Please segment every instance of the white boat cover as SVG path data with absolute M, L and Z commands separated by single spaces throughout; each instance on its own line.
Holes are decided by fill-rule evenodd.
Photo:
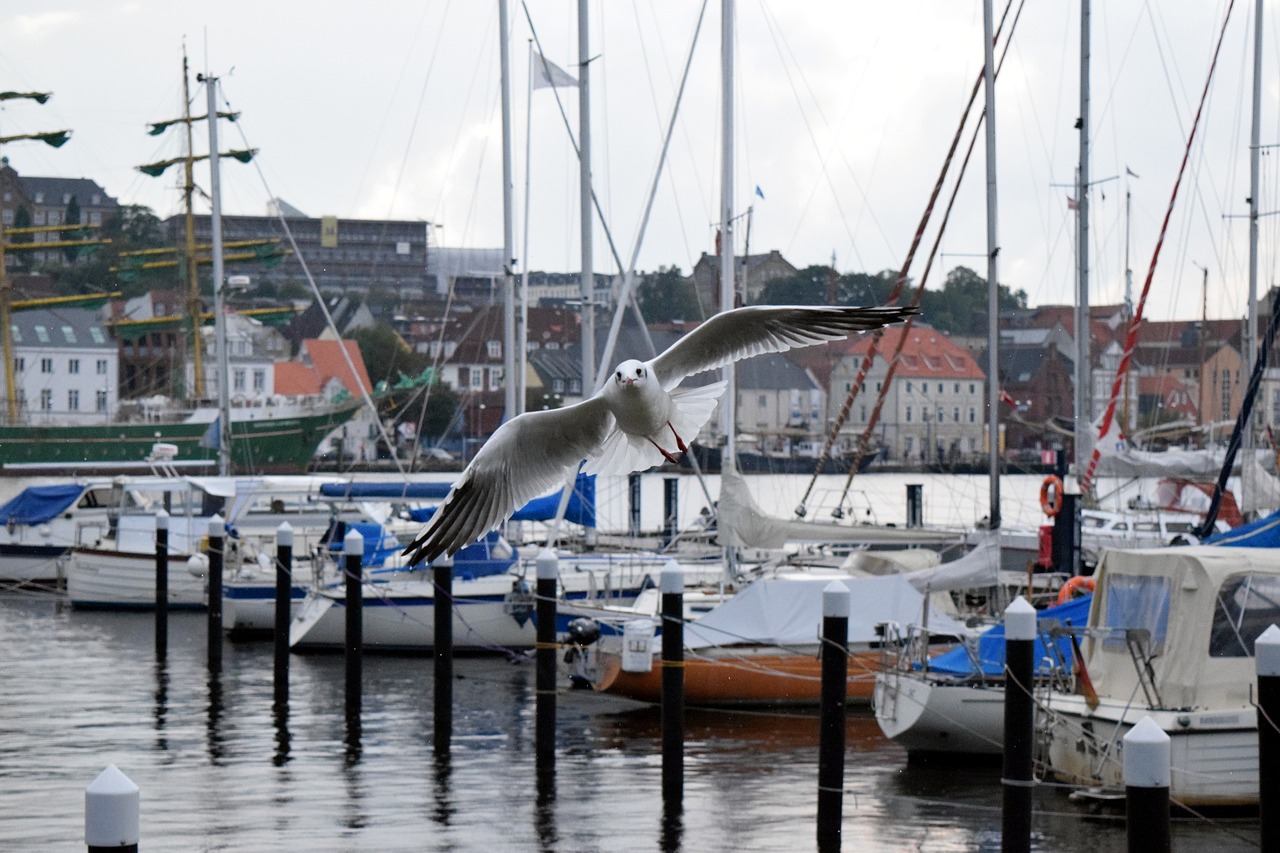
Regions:
M 877 641 L 876 625 L 884 622 L 919 623 L 923 615 L 923 595 L 902 575 L 842 579 L 834 576 L 792 573 L 758 580 L 685 627 L 685 645 L 690 648 L 744 644 L 795 646 L 813 645 L 819 641 L 823 619 L 823 591 L 830 583 L 843 583 L 850 592 L 849 642 L 861 644 Z M 931 608 L 928 616 L 931 633 L 963 635 L 967 630 L 962 623 Z
M 718 530 L 727 532 L 731 545 L 766 549 L 783 547 L 788 542 L 850 543 L 863 544 L 937 544 L 960 541 L 963 537 L 962 531 L 938 529 L 886 527 L 784 519 L 773 517 L 763 512 L 751 496 L 741 475 L 732 469 L 722 472 L 717 517 Z
M 905 578 L 918 590 L 934 592 L 981 588 L 1000 584 L 1001 551 L 998 543 L 989 540 L 980 543 L 971 551 L 956 560 L 905 574 Z

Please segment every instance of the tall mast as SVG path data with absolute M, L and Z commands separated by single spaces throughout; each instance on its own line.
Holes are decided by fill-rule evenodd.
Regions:
M 189 321 L 194 385 L 194 396 L 197 400 L 205 398 L 205 382 L 202 346 L 200 331 L 202 324 L 202 309 L 196 253 L 193 201 L 194 189 L 193 165 L 194 161 L 193 126 L 190 107 L 189 74 L 188 60 L 184 44 L 183 57 L 183 120 L 186 138 L 186 157 L 184 161 L 184 183 L 185 239 L 183 256 L 187 281 L 187 316 Z M 210 111 L 211 123 L 215 114 Z
M 734 0 L 722 0 L 722 155 L 720 233 L 720 311 L 727 311 L 735 308 L 735 243 L 733 234 L 734 114 L 733 86 L 734 82 L 734 56 L 733 52 Z M 736 464 L 736 372 L 733 362 L 722 368 L 722 377 L 728 385 L 721 401 L 721 424 L 726 437 L 721 460 L 722 471 L 732 469 Z
M 206 74 L 201 77 L 206 87 L 208 112 L 211 212 L 211 263 L 215 305 L 215 347 L 219 373 L 218 392 L 220 427 L 218 431 L 219 443 L 219 474 L 227 477 L 232 471 L 231 448 L 231 428 L 229 386 L 232 380 L 227 349 L 225 309 L 225 282 L 221 215 L 217 107 L 217 78 Z
M 1000 505 L 999 390 L 999 367 L 998 354 L 999 332 L 997 208 L 995 77 L 993 41 L 994 35 L 992 0 L 984 0 L 984 63 L 986 179 L 988 310 L 988 356 L 989 490 L 989 529 L 998 530 L 1001 525 Z
M 515 284 L 512 269 L 514 254 L 513 213 L 513 183 L 510 78 L 508 0 L 499 0 L 500 73 L 503 164 L 503 223 L 504 249 L 502 274 L 504 327 L 502 350 L 504 369 L 504 419 L 508 420 L 519 413 L 518 395 L 517 356 L 518 338 L 517 334 Z
M 579 136 L 581 256 L 580 291 L 581 300 L 582 393 L 584 398 L 592 394 L 596 369 L 595 358 L 594 320 L 593 221 L 591 181 L 591 146 L 590 133 L 588 0 L 578 0 L 579 118 Z
M 1249 238 L 1249 279 L 1247 320 L 1243 337 L 1244 361 L 1251 366 L 1257 354 L 1257 316 L 1258 254 L 1258 212 L 1261 94 L 1263 53 L 1262 19 L 1263 15 L 1263 0 L 1255 0 L 1254 27 L 1254 50 L 1250 155 Z M 1249 451 L 1254 445 L 1251 425 L 1245 424 L 1241 447 Z M 1273 304 L 1271 311 L 1280 310 L 1280 306 Z M 1248 470 L 1253 466 L 1247 463 L 1243 470 Z
M 1092 399 L 1090 361 L 1088 273 L 1088 200 L 1089 176 L 1090 0 L 1081 0 L 1080 102 L 1079 131 L 1079 152 L 1076 189 L 1077 243 L 1076 252 L 1076 300 L 1075 323 L 1076 342 L 1074 426 L 1074 460 L 1077 476 L 1084 476 L 1092 450 L 1091 443 Z

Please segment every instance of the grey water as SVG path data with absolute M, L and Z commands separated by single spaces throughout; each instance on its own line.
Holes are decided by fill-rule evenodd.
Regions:
M 534 668 L 531 660 L 465 656 L 455 662 L 453 739 L 446 756 L 432 749 L 432 661 L 426 657 L 365 657 L 363 713 L 358 727 L 348 726 L 343 709 L 342 656 L 292 656 L 290 706 L 284 716 L 272 712 L 272 654 L 270 642 L 226 642 L 221 676 L 209 678 L 203 614 L 171 614 L 169 655 L 162 666 L 154 660 L 152 615 L 72 611 L 53 596 L 0 593 L 0 851 L 83 851 L 84 789 L 109 763 L 119 766 L 141 789 L 141 849 L 148 851 L 635 851 L 803 851 L 816 849 L 817 718 L 799 713 L 688 712 L 683 810 L 664 814 L 661 795 L 660 723 L 656 708 L 567 688 L 559 692 L 555 779 L 538 784 L 534 752 Z M 855 851 L 995 851 L 1001 846 L 999 765 L 909 765 L 904 751 L 882 737 L 868 709 L 850 710 L 842 831 L 845 850 Z M 1083 811 L 1060 790 L 1037 789 L 1033 846 L 1037 851 L 1125 851 L 1123 819 Z M 1177 820 L 1174 829 L 1175 850 L 1257 850 L 1257 819 Z

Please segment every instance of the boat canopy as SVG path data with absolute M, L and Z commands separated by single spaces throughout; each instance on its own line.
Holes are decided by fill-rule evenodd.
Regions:
M 1048 633 L 1052 628 L 1062 626 L 1084 627 L 1087 623 L 1092 601 L 1092 595 L 1088 595 L 1046 609 L 1037 613 L 1037 636 L 1034 643 L 1033 659 L 1037 662 L 1037 675 L 1049 675 L 1059 666 L 1071 669 L 1073 657 L 1070 637 L 1065 635 L 1051 640 Z M 1002 621 L 979 636 L 975 645 L 964 643 L 929 660 L 929 669 L 931 673 L 961 676 L 981 675 L 996 678 L 1003 677 L 1005 660 L 1005 627 Z
M 563 517 L 566 521 L 588 527 L 596 527 L 595 496 L 595 475 L 578 474 Z M 515 512 L 509 519 L 515 521 L 548 521 L 556 518 L 563 491 L 559 491 L 553 494 L 536 498 Z M 409 510 L 407 514 L 412 520 L 427 521 L 436 513 L 436 507 Z
M 7 524 L 28 525 L 42 524 L 56 517 L 76 502 L 89 486 L 81 484 L 32 486 L 25 489 L 9 501 L 0 507 L 0 520 Z
M 321 485 L 320 492 L 322 496 L 347 500 L 367 498 L 398 499 L 443 499 L 452 487 L 452 483 L 444 482 L 416 482 L 410 483 L 389 481 L 383 482 L 352 482 L 328 483 Z
M 1280 548 L 1280 510 L 1255 521 L 1209 537 L 1204 544 L 1234 547 L 1267 548 Z
M 740 644 L 766 644 L 782 646 L 812 645 L 820 641 L 823 591 L 830 583 L 842 583 L 850 590 L 849 643 L 871 643 L 880 639 L 875 626 L 885 622 L 918 623 L 924 610 L 924 596 L 902 575 L 856 578 L 793 573 L 756 580 L 735 595 L 685 627 L 685 644 L 690 648 Z M 938 634 L 964 635 L 968 631 L 964 625 L 948 615 L 931 608 L 928 617 L 931 630 Z

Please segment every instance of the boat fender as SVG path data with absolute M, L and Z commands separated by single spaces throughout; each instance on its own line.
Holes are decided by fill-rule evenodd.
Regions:
M 1061 510 L 1063 502 L 1063 482 L 1057 475 L 1048 475 L 1042 483 L 1039 495 L 1040 504 L 1045 515 L 1051 518 L 1056 517 Z
M 599 639 L 601 632 L 599 623 L 592 619 L 584 617 L 574 619 L 568 623 L 567 630 L 568 637 L 572 643 L 581 646 L 591 645 Z
M 621 667 L 624 672 L 643 673 L 651 672 L 653 665 L 653 644 L 656 624 L 653 619 L 634 619 L 626 622 L 623 627 L 623 646 L 621 658 Z
M 1084 590 L 1078 594 L 1092 593 L 1097 585 L 1094 577 L 1076 576 L 1069 579 L 1061 588 L 1057 600 L 1057 604 L 1063 604 L 1075 597 L 1078 591 Z
M 188 571 L 193 577 L 200 578 L 204 578 L 207 573 L 209 562 L 207 555 L 202 553 L 198 553 L 190 556 L 187 561 L 187 567 Z

